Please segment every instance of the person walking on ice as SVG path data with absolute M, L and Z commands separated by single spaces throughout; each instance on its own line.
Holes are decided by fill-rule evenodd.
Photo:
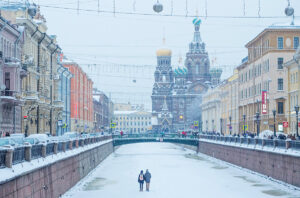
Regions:
M 144 179 L 146 183 L 146 191 L 150 192 L 149 191 L 151 177 L 151 174 L 148 170 L 147 168 L 145 175 L 144 174 Z
M 143 191 L 144 177 L 143 171 L 142 169 L 138 177 L 138 182 L 140 186 L 140 191 Z

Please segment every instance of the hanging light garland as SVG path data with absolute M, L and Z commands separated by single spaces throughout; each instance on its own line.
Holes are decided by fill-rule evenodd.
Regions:
M 261 11 L 261 0 L 258 0 L 258 15 L 260 19 L 261 15 L 261 13 L 260 15 Z
M 163 5 L 158 1 L 160 0 L 157 0 L 157 2 L 158 3 L 154 4 L 153 9 L 155 12 L 159 13 L 163 11 Z
M 290 6 L 290 0 L 286 0 L 288 1 L 288 5 L 285 9 L 285 12 L 286 16 L 292 16 L 292 20 L 291 25 L 294 25 L 294 16 L 295 18 L 294 13 L 294 8 Z
M 243 0 L 243 14 L 245 17 L 246 13 L 246 4 L 245 0 Z
M 134 0 L 133 3 L 133 10 L 135 13 L 136 9 L 136 1 Z
M 293 9 L 290 5 L 290 0 L 288 0 L 288 7 L 285 8 L 285 12 L 286 16 L 292 16 L 294 13 L 294 7 Z

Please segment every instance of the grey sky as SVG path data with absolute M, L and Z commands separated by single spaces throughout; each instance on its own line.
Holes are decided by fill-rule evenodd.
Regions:
M 148 66 L 156 64 L 155 51 L 162 46 L 163 31 L 166 37 L 166 45 L 173 51 L 172 66 L 177 67 L 180 54 L 184 58 L 193 35 L 193 30 L 192 18 L 186 17 L 164 17 L 159 15 L 155 16 L 145 16 L 113 14 L 80 11 L 78 15 L 77 11 L 42 7 L 47 5 L 72 8 L 77 8 L 77 0 L 35 0 L 42 6 L 41 11 L 46 17 L 50 34 L 56 34 L 60 45 L 67 56 L 81 64 L 86 72 L 90 75 L 94 82 L 96 87 L 111 95 L 113 99 L 123 102 L 128 101 L 135 103 L 144 103 L 150 109 L 154 67 Z M 244 45 L 266 27 L 274 23 L 288 23 L 292 19 L 284 17 L 284 9 L 287 5 L 287 0 L 260 0 L 260 8 L 258 0 L 245 0 L 245 16 L 257 16 L 260 9 L 260 16 L 283 16 L 283 18 L 263 19 L 265 18 L 249 19 L 202 18 L 201 33 L 202 39 L 206 44 L 211 60 L 216 58 L 214 65 L 222 68 L 224 72 L 223 79 L 231 75 L 233 70 L 247 54 Z M 186 0 L 173 0 L 173 14 L 185 15 L 187 11 L 189 15 L 195 15 L 197 9 L 199 15 L 207 16 L 244 16 L 243 0 L 207 0 L 207 8 L 204 0 L 188 0 L 188 10 L 186 10 Z M 153 13 L 152 7 L 156 0 L 115 0 L 115 11 L 121 11 L 145 13 Z M 98 9 L 98 0 L 79 0 L 79 8 L 84 9 Z M 113 11 L 113 0 L 100 0 L 100 10 Z M 164 6 L 163 14 L 171 14 L 172 6 L 172 0 L 159 0 Z M 291 0 L 291 4 L 295 9 L 295 15 L 300 12 L 300 1 Z M 137 66 L 119 66 L 109 63 L 132 65 Z

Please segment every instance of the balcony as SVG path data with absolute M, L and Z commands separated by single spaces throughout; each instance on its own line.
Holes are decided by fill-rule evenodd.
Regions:
M 6 67 L 16 67 L 21 65 L 19 64 L 21 64 L 19 59 L 12 57 L 6 57 L 5 59 L 4 57 L 4 62 Z
M 64 107 L 64 102 L 60 100 L 55 100 L 53 103 L 53 107 L 58 110 L 61 109 L 65 108 Z
M 20 71 L 20 76 L 21 78 L 25 78 L 26 77 L 28 73 L 27 72 L 27 66 L 23 65 L 21 70 Z
M 27 103 L 34 103 L 38 101 L 38 97 L 37 92 L 33 91 L 26 91 L 24 92 L 23 93 L 23 100 Z
M 12 90 L 7 89 L 3 91 L 1 91 L 0 98 L 2 102 L 6 103 L 10 103 L 21 104 L 22 102 L 23 101 L 19 98 L 21 98 L 19 94 L 20 93 Z

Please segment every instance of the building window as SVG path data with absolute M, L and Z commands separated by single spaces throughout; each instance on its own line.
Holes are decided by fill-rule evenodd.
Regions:
M 278 44 L 277 42 L 278 46 L 278 49 L 283 49 L 283 37 L 278 37 Z
M 278 58 L 277 61 L 278 65 L 278 69 L 283 69 L 283 58 Z
M 294 49 L 297 49 L 299 46 L 299 37 L 294 37 Z
M 278 114 L 283 114 L 284 112 L 284 106 L 283 102 L 279 102 L 277 103 L 278 107 Z
M 278 90 L 283 90 L 283 80 L 284 79 L 280 78 L 278 80 Z
M 9 72 L 5 72 L 5 82 L 6 90 L 10 90 L 10 73 Z

